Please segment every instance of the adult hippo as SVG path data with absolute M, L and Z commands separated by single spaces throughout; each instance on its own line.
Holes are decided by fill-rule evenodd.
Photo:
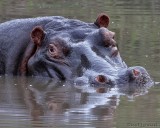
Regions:
M 141 84 L 146 84 L 151 81 L 151 80 L 147 72 L 144 68 L 139 66 L 135 67 L 130 67 L 128 68 L 121 58 L 117 48 L 117 45 L 114 39 L 115 33 L 108 30 L 107 28 L 109 24 L 109 17 L 105 14 L 100 14 L 96 19 L 95 23 L 87 23 L 77 20 L 56 16 L 47 17 L 43 17 L 24 19 L 19 19 L 6 22 L 0 24 L 0 57 L 1 55 L 0 64 L 0 74 L 36 76 L 49 77 L 61 80 L 71 80 L 78 84 L 78 85 L 87 83 L 91 83 L 93 85 L 110 85 L 122 83 L 126 83 L 131 82 Z

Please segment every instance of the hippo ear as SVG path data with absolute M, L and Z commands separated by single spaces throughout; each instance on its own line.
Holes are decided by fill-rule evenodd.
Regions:
M 97 18 L 95 22 L 95 26 L 96 24 L 99 28 L 102 27 L 106 27 L 107 28 L 109 24 L 109 16 L 105 15 L 107 14 L 101 13 L 103 14 L 100 14 Z
M 34 43 L 35 44 L 38 46 L 40 46 L 43 39 L 44 39 L 45 33 L 42 27 L 41 26 L 37 26 L 32 30 L 31 35 L 32 40 Z

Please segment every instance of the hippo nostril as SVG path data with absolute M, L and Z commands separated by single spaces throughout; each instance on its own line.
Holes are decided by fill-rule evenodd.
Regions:
M 140 75 L 140 71 L 139 70 L 133 69 L 132 72 L 134 77 L 138 77 Z
M 107 78 L 103 75 L 98 75 L 95 79 L 96 81 L 102 84 L 106 83 L 107 82 Z

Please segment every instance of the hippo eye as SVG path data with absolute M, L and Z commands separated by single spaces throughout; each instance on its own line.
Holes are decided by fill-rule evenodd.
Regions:
M 54 58 L 59 58 L 58 51 L 57 47 L 53 44 L 50 44 L 48 50 L 49 55 Z
M 52 44 L 50 44 L 49 47 L 49 53 L 52 54 L 55 52 L 55 46 Z
M 50 53 L 53 53 L 54 52 L 54 48 L 52 47 L 50 47 L 49 50 Z

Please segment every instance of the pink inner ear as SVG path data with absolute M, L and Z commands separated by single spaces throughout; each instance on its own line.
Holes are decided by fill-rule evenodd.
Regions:
M 139 76 L 140 73 L 141 72 L 135 69 L 133 69 L 133 72 L 134 76 Z
M 38 26 L 36 27 L 32 30 L 31 37 L 34 43 L 39 46 L 41 45 L 41 41 L 43 40 L 44 36 L 45 35 L 43 30 L 41 26 Z
M 109 23 L 109 17 L 105 15 L 102 15 L 100 18 L 100 22 L 103 27 L 108 27 Z
M 109 24 L 109 17 L 105 14 L 100 14 L 97 19 L 96 22 L 96 24 L 100 27 L 106 27 L 107 28 Z

